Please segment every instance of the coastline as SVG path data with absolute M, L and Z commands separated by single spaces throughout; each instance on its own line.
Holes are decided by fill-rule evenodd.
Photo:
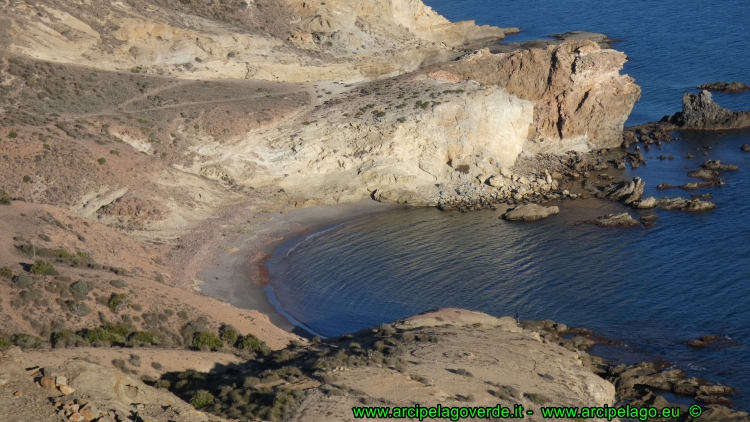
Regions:
M 334 225 L 401 208 L 403 205 L 382 203 L 369 199 L 365 199 L 354 203 L 330 205 L 319 205 L 273 212 L 259 212 L 247 204 L 231 205 L 216 213 L 216 218 L 203 224 L 179 240 L 195 246 L 185 249 L 184 258 L 175 262 L 185 264 L 180 267 L 181 279 L 193 280 L 191 286 L 183 285 L 204 295 L 212 297 L 239 309 L 255 310 L 267 317 L 269 322 L 266 331 L 287 335 L 291 332 L 300 339 L 313 337 L 308 330 L 294 323 L 272 303 L 267 293 L 268 275 L 265 263 L 277 248 L 295 237 L 314 232 L 325 226 Z

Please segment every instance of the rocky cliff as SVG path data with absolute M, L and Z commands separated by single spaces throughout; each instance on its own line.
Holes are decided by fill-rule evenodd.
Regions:
M 603 49 L 593 41 L 583 40 L 544 47 L 523 49 L 509 53 L 491 54 L 486 50 L 464 57 L 460 62 L 443 64 L 441 67 L 466 79 L 474 80 L 486 85 L 498 85 L 514 95 L 534 103 L 534 120 L 525 149 L 530 152 L 562 153 L 571 150 L 585 151 L 593 147 L 615 147 L 621 145 L 623 125 L 640 95 L 640 89 L 629 76 L 619 74 L 627 59 L 624 53 L 609 49 Z
M 239 184 L 277 184 L 303 200 L 318 200 L 328 203 L 354 200 L 373 194 L 377 199 L 421 205 L 436 205 L 442 192 L 453 191 L 500 175 L 501 168 L 513 166 L 522 152 L 555 154 L 618 146 L 622 143 L 622 127 L 640 93 L 632 78 L 619 74 L 625 59 L 624 54 L 611 50 L 604 50 L 592 41 L 573 41 L 543 48 L 524 49 L 513 53 L 490 54 L 486 49 L 457 61 L 438 65 L 401 77 L 367 84 L 333 95 L 314 109 L 267 131 L 253 133 L 236 143 L 205 151 L 199 165 L 219 167 Z

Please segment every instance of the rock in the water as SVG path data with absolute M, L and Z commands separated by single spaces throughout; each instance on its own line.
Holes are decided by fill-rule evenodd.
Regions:
M 721 164 L 721 160 L 710 160 L 701 165 L 702 169 L 710 170 L 733 171 L 738 170 L 738 166 L 734 165 L 729 165 Z
M 721 396 L 711 396 L 699 395 L 694 398 L 698 402 L 711 405 L 727 405 L 731 404 L 731 400 L 725 397 Z
M 703 169 L 698 170 L 688 172 L 688 177 L 699 178 L 705 180 L 711 180 L 715 179 L 720 175 L 716 171 Z
M 745 91 L 750 90 L 750 86 L 746 84 L 734 81 L 729 83 L 725 82 L 715 82 L 703 84 L 697 87 L 698 89 L 705 90 L 719 91 L 726 92 L 741 92 Z
M 508 220 L 516 220 L 529 221 L 540 220 L 559 213 L 559 209 L 557 206 L 545 207 L 534 204 L 527 204 L 515 208 L 505 213 L 502 217 Z
M 686 129 L 718 130 L 721 129 L 737 129 L 746 127 L 750 127 L 750 111 L 733 111 L 722 107 L 713 101 L 711 92 L 703 90 L 698 94 L 685 93 L 682 100 L 683 111 L 665 119 Z
M 640 200 L 644 192 L 645 184 L 640 177 L 636 177 L 631 181 L 624 181 L 616 183 L 612 183 L 600 189 L 600 191 L 596 194 L 598 198 L 622 202 L 623 203 L 628 205 Z
M 746 144 L 743 144 L 741 148 L 742 151 L 746 152 L 750 152 L 750 145 Z
M 687 199 L 679 197 L 675 198 L 659 198 L 649 197 L 635 203 L 634 204 L 635 208 L 642 209 L 652 209 L 675 210 L 689 211 L 694 212 L 710 210 L 716 208 L 716 204 L 706 201 L 702 201 L 698 199 Z
M 628 227 L 633 226 L 640 225 L 640 223 L 634 219 L 627 213 L 623 213 L 619 214 L 610 214 L 599 217 L 593 220 L 584 221 L 583 223 L 588 224 L 592 224 L 597 225 L 603 227 Z

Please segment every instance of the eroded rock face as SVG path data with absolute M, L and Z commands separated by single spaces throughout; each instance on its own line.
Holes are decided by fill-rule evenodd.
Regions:
M 686 129 L 716 130 L 725 129 L 737 129 L 746 127 L 750 127 L 750 111 L 733 111 L 722 107 L 713 101 L 712 95 L 708 90 L 703 90 L 698 94 L 684 93 L 682 101 L 683 111 L 672 116 L 668 120 Z
M 249 136 L 239 144 L 227 148 L 215 165 L 219 165 L 239 183 L 258 183 L 258 176 L 252 181 L 242 179 L 249 159 L 263 166 L 264 178 L 270 183 L 279 183 L 287 192 L 332 203 L 360 199 L 376 193 L 376 199 L 386 202 L 398 202 L 419 205 L 437 204 L 440 190 L 435 184 L 443 184 L 443 189 L 473 182 L 482 173 L 497 174 L 503 166 L 512 166 L 522 150 L 533 116 L 533 104 L 509 94 L 499 87 L 482 87 L 475 83 L 465 82 L 460 84 L 419 85 L 421 90 L 431 89 L 462 91 L 441 97 L 442 102 L 415 106 L 413 98 L 404 108 L 391 108 L 386 112 L 379 106 L 368 107 L 369 97 L 342 103 L 339 111 L 319 110 L 304 117 L 309 125 L 293 122 L 281 130 L 273 130 L 260 135 L 274 137 L 266 144 L 258 148 L 258 136 Z M 251 158 L 247 151 L 261 155 L 261 159 Z M 340 111 L 350 111 L 347 117 L 341 117 Z M 361 115 L 352 116 L 359 109 Z
M 510 93 L 534 103 L 534 122 L 525 149 L 531 152 L 561 153 L 570 150 L 589 150 L 592 146 L 603 147 L 613 147 L 621 145 L 623 125 L 640 95 L 640 89 L 631 77 L 619 73 L 626 60 L 625 54 L 614 50 L 602 49 L 593 41 L 588 40 L 580 42 L 571 41 L 542 48 L 527 49 L 510 53 L 492 54 L 476 54 L 458 62 L 441 65 L 444 69 L 487 85 L 499 85 Z

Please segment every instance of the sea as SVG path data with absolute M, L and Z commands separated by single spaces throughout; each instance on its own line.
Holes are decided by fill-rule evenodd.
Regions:
M 741 152 L 740 145 L 750 142 L 750 131 L 724 131 L 716 132 L 675 132 L 680 140 L 646 151 L 647 166 L 612 173 L 619 179 L 644 178 L 647 196 L 682 196 L 710 193 L 717 209 L 707 212 L 654 211 L 658 217 L 654 227 L 619 229 L 574 224 L 608 213 L 629 212 L 637 218 L 640 213 L 618 204 L 593 200 L 560 202 L 560 215 L 539 222 L 510 222 L 499 219 L 499 211 L 443 212 L 431 208 L 404 209 L 343 223 L 290 239 L 275 251 L 268 263 L 270 282 L 267 290 L 273 303 L 298 324 L 321 336 L 337 336 L 441 307 L 467 308 L 499 316 L 510 315 L 525 319 L 551 319 L 575 327 L 587 327 L 599 335 L 623 342 L 620 346 L 597 345 L 592 352 L 614 362 L 665 361 L 693 376 L 736 387 L 735 408 L 750 411 L 750 153 Z M 603 33 L 618 41 L 613 47 L 626 53 L 629 59 L 622 72 L 634 77 L 644 91 L 628 121 L 628 126 L 656 120 L 680 110 L 682 95 L 709 81 L 750 81 L 750 37 L 746 36 L 750 19 L 750 0 L 728 0 L 718 3 L 695 0 L 563 0 L 425 0 L 429 6 L 452 21 L 474 19 L 480 24 L 522 28 L 522 33 L 508 37 L 505 42 L 547 39 L 550 34 L 579 30 Z M 657 191 L 655 187 L 662 183 L 677 185 L 693 181 L 686 174 L 710 158 L 740 166 L 738 171 L 724 173 L 725 186 L 688 192 L 677 190 Z M 722 107 L 750 110 L 750 93 L 714 93 L 714 98 Z M 723 340 L 702 349 L 691 348 L 685 342 L 706 335 L 717 336 Z M 658 160 L 659 155 L 673 155 L 675 160 Z

